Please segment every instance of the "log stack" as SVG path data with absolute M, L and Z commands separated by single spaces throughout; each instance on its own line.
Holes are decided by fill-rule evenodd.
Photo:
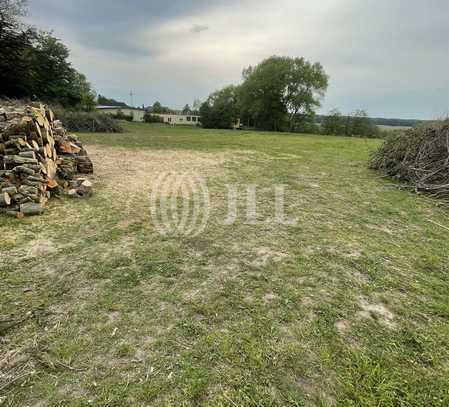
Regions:
M 90 195 L 92 186 L 91 182 L 85 178 L 80 178 L 79 174 L 93 174 L 93 165 L 86 151 L 76 136 L 67 133 L 60 121 L 56 120 L 52 111 L 46 106 L 39 104 L 24 106 L 13 103 L 0 104 L 0 212 L 20 218 L 29 215 L 41 214 L 47 206 L 48 201 L 52 194 L 66 193 L 70 196 L 82 197 Z

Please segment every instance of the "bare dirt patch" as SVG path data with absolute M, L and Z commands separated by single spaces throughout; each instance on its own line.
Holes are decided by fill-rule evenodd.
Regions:
M 349 329 L 350 328 L 350 324 L 349 321 L 345 320 L 339 320 L 335 323 L 335 327 L 338 333 L 341 335 L 345 334 Z
M 394 235 L 395 232 L 388 227 L 384 225 L 375 225 L 369 224 L 365 227 L 373 231 L 382 232 L 389 235 Z
M 27 257 L 38 257 L 44 255 L 57 253 L 58 249 L 56 245 L 52 240 L 48 239 L 36 239 L 31 242 L 27 250 Z
M 270 292 L 263 296 L 263 300 L 266 302 L 271 302 L 279 299 L 279 296 L 274 293 Z
M 280 262 L 288 256 L 288 253 L 282 252 L 272 249 L 265 247 L 261 247 L 263 248 L 258 248 L 254 249 L 254 253 L 256 257 L 251 263 L 253 266 L 260 267 L 266 266 L 270 263 L 276 263 Z
M 312 378 L 300 377 L 295 379 L 297 385 L 305 395 L 307 399 L 305 406 L 316 406 L 315 400 L 318 398 L 325 405 L 330 407 L 336 404 L 335 400 L 328 394 L 324 391 L 324 385 L 322 381 Z
M 396 325 L 395 319 L 395 315 L 388 309 L 386 305 L 380 302 L 376 302 L 370 301 L 364 297 L 359 297 L 358 304 L 361 309 L 357 314 L 359 318 L 366 319 L 374 319 L 380 322 L 384 325 L 390 328 L 394 328 Z
M 121 193 L 139 193 L 149 191 L 157 178 L 161 173 L 190 174 L 197 174 L 201 176 L 212 175 L 210 171 L 215 168 L 218 173 L 220 166 L 232 158 L 230 154 L 224 153 L 207 153 L 184 150 L 177 151 L 169 150 L 134 150 L 93 145 L 89 145 L 89 152 L 95 166 L 95 173 L 97 178 L 104 182 L 107 189 L 112 192 Z

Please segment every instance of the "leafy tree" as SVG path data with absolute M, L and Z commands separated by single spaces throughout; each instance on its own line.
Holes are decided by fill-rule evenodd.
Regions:
M 49 33 L 41 32 L 38 36 L 36 43 L 29 56 L 31 60 L 32 69 L 31 80 L 28 87 L 32 94 L 44 101 L 54 103 L 60 104 L 65 107 L 81 108 L 89 110 L 94 106 L 95 94 L 87 81 L 85 76 L 76 71 L 68 61 L 69 51 L 67 47 Z
M 207 100 L 207 101 L 202 104 L 200 110 L 201 122 L 204 128 L 217 128 L 226 129 L 231 128 L 239 117 L 238 98 L 238 88 L 232 85 L 231 85 L 211 94 Z
M 251 121 L 257 127 L 269 130 L 278 130 L 286 125 L 287 111 L 286 105 L 283 102 L 283 91 L 286 83 L 287 67 L 286 60 L 278 57 L 271 57 L 255 67 L 249 67 L 243 71 L 243 83 L 240 88 L 239 93 L 239 100 L 243 121 L 247 122 Z
M 95 94 L 85 76 L 76 71 L 68 61 L 69 51 L 61 42 L 49 33 L 39 33 L 33 28 L 27 26 L 21 22 L 20 18 L 26 14 L 27 1 L 23 0 L 0 0 L 0 95 L 19 98 L 25 97 L 36 98 L 49 103 L 60 104 L 65 107 L 91 109 L 94 105 Z
M 303 58 L 288 59 L 289 70 L 287 76 L 287 82 L 284 90 L 283 97 L 289 116 L 290 130 L 293 131 L 296 124 L 311 121 L 315 114 L 315 109 L 321 106 L 320 99 L 323 97 L 328 86 L 328 77 L 325 73 L 323 67 L 318 63 L 313 64 Z
M 375 137 L 378 133 L 378 128 L 370 118 L 365 110 L 359 109 L 352 113 L 347 122 L 348 123 L 346 133 L 348 136 L 371 137 Z
M 160 102 L 156 101 L 153 105 L 152 108 L 152 112 L 155 113 L 159 113 L 157 114 L 163 113 L 163 111 L 162 106 Z
M 27 14 L 27 10 L 28 0 L 0 0 L 0 20 L 3 24 L 7 24 L 9 27 L 19 29 L 22 25 L 20 18 Z
M 303 58 L 278 57 L 274 56 L 263 61 L 255 67 L 249 67 L 243 71 L 243 83 L 240 88 L 239 97 L 242 117 L 245 121 L 249 119 L 258 127 L 268 130 L 283 130 L 287 128 L 293 130 L 304 121 L 309 121 L 313 115 L 316 108 L 320 106 L 320 98 L 323 97 L 328 85 L 328 77 L 325 73 L 323 67 L 318 63 L 313 64 Z
M 146 112 L 144 116 L 144 122 L 149 123 L 164 123 L 164 119 L 156 114 L 153 114 L 149 112 Z
M 184 115 L 188 115 L 191 114 L 191 109 L 189 105 L 187 104 L 186 104 L 182 111 L 183 116 Z
M 72 83 L 73 93 L 74 97 L 80 101 L 73 106 L 76 108 L 80 108 L 87 111 L 91 111 L 95 109 L 96 101 L 96 94 L 91 85 L 84 74 L 74 71 Z
M 25 10 L 26 2 L 18 0 L 0 0 L 0 95 L 11 97 L 21 97 L 30 96 L 27 85 L 32 67 L 27 57 L 29 50 L 33 48 L 33 43 L 37 35 L 35 30 L 31 28 L 23 26 L 20 21 L 20 17 L 25 16 L 26 8 Z
M 346 120 L 338 109 L 332 109 L 322 122 L 322 133 L 329 135 L 346 135 Z

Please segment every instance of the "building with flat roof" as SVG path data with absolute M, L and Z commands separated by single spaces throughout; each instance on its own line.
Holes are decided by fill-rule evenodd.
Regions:
M 200 115 L 188 115 L 173 113 L 150 113 L 154 116 L 161 118 L 163 122 L 171 125 L 186 125 L 195 126 L 200 124 Z
M 100 106 L 96 106 L 96 110 L 103 113 L 112 115 L 116 115 L 120 112 L 127 116 L 132 116 L 134 122 L 143 122 L 146 111 L 142 108 L 123 107 L 117 106 L 104 106 L 98 105 Z
M 151 115 L 156 116 L 162 119 L 163 123 L 174 125 L 185 125 L 196 126 L 200 124 L 200 116 L 192 114 L 187 115 L 179 113 L 150 113 Z M 143 122 L 145 114 L 147 113 L 145 109 L 141 108 L 124 107 L 114 106 L 96 106 L 96 110 L 103 113 L 112 115 L 116 115 L 120 112 L 124 115 L 132 117 L 134 122 Z

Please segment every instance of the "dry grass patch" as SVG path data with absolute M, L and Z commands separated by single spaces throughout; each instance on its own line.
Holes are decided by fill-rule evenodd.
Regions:
M 149 193 L 154 182 L 160 173 L 189 174 L 195 174 L 200 176 L 209 177 L 220 174 L 224 171 L 220 167 L 235 157 L 231 154 L 222 152 L 216 153 L 206 153 L 182 150 L 178 151 L 167 150 L 165 151 L 137 150 L 91 145 L 89 145 L 89 153 L 95 166 L 96 177 L 103 183 L 107 192 L 122 195 L 128 199 L 133 197 L 128 194 L 136 194 Z

